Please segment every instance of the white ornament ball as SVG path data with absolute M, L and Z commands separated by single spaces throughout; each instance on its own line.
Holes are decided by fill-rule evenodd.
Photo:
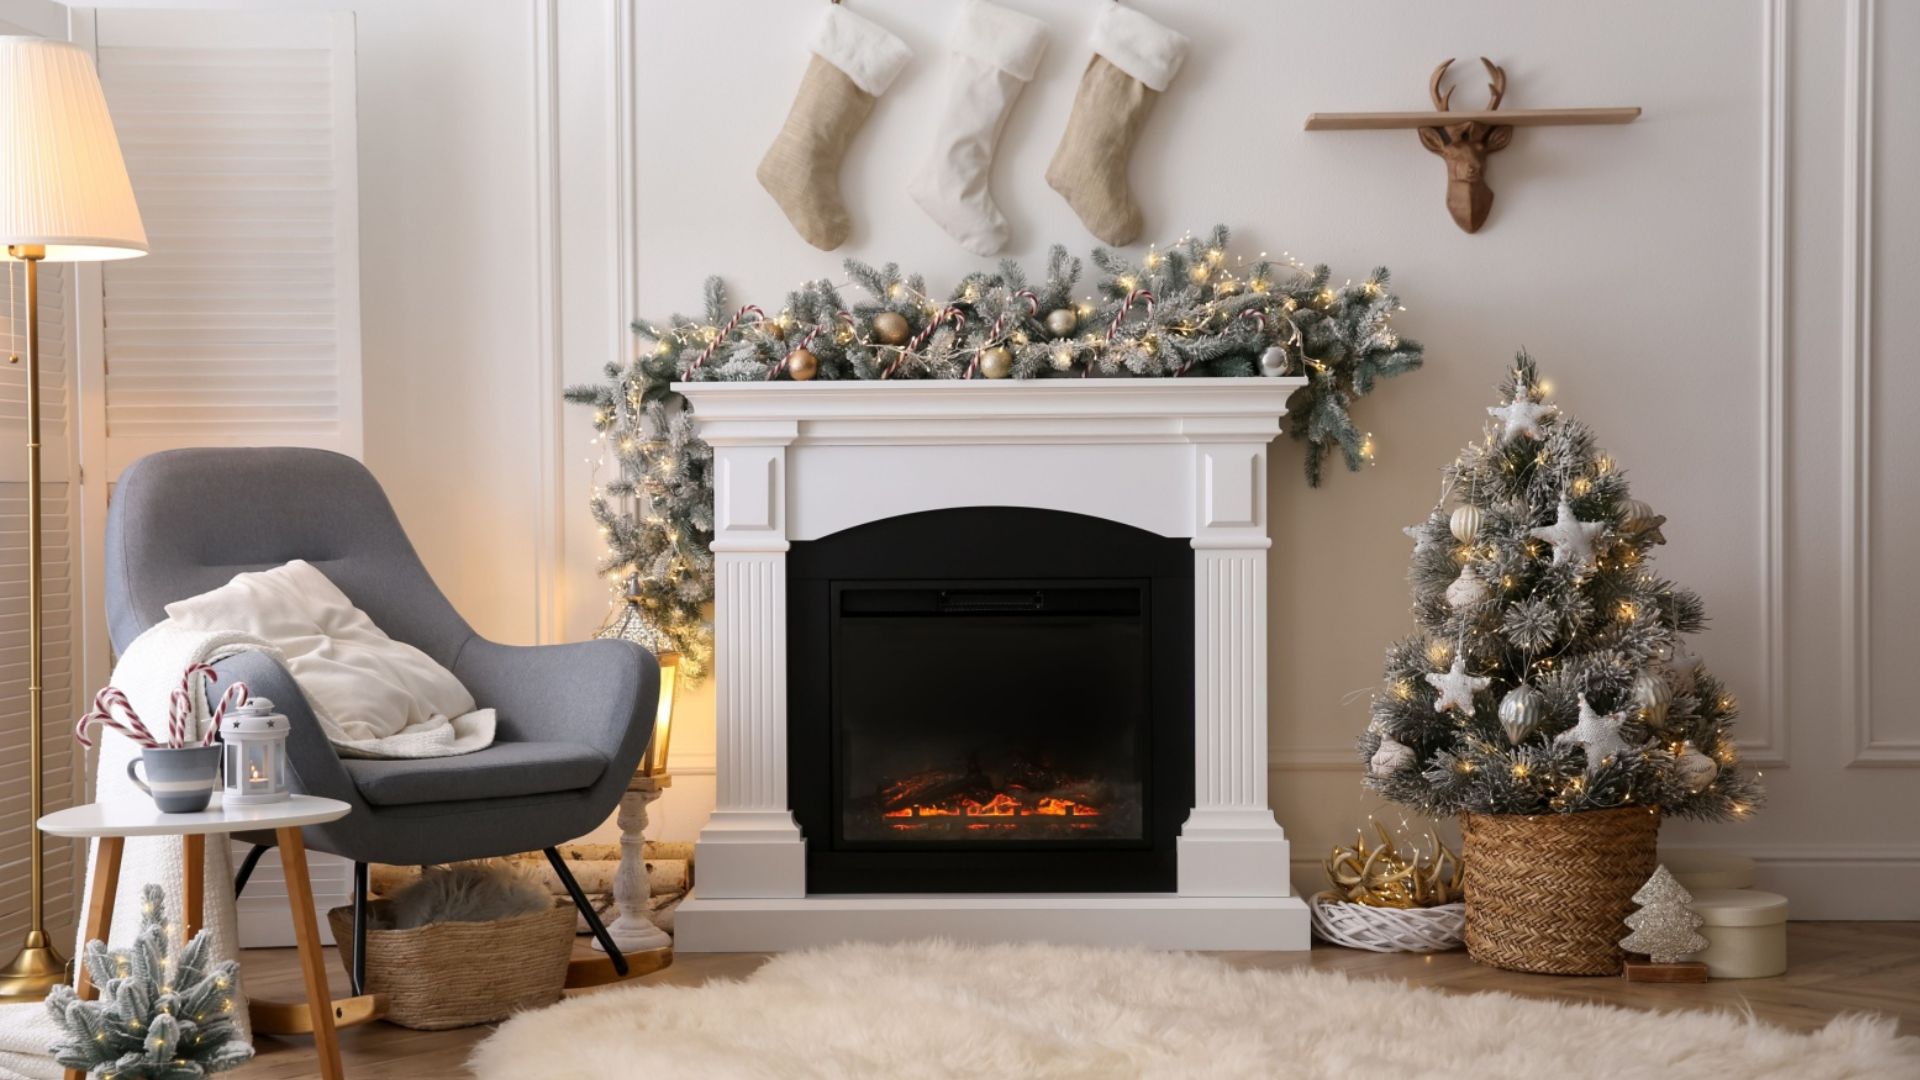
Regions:
M 1453 535 L 1463 543 L 1472 543 L 1478 535 L 1484 520 L 1484 513 L 1480 508 L 1470 505 L 1464 505 L 1454 510 L 1450 519 L 1450 528 Z
M 1505 695 L 1497 709 L 1501 726 L 1511 745 L 1517 745 L 1538 731 L 1546 715 L 1546 704 L 1544 696 L 1529 684 L 1523 682 Z
M 1698 750 L 1690 740 L 1684 744 L 1682 753 L 1675 759 L 1675 767 L 1678 777 L 1690 792 L 1698 793 L 1706 789 L 1716 778 L 1719 768 L 1712 758 Z
M 1384 734 L 1378 748 L 1372 756 L 1369 765 L 1371 775 L 1377 778 L 1385 778 L 1402 769 L 1415 763 L 1415 754 L 1413 749 Z
M 1065 337 L 1074 333 L 1078 325 L 1078 315 L 1072 308 L 1060 308 L 1049 312 L 1044 319 L 1049 333 L 1055 337 Z
M 1673 690 L 1661 673 L 1643 670 L 1634 680 L 1632 690 L 1633 701 L 1646 724 L 1657 731 L 1664 727 L 1673 697 Z
M 1490 596 L 1490 590 L 1484 581 L 1469 567 L 1463 567 L 1458 577 L 1447 589 L 1445 595 L 1450 606 L 1456 610 L 1463 610 L 1484 602 Z
M 1266 348 L 1260 355 L 1259 363 L 1262 374 L 1269 377 L 1276 377 L 1286 374 L 1289 364 L 1288 353 L 1282 346 L 1274 345 Z

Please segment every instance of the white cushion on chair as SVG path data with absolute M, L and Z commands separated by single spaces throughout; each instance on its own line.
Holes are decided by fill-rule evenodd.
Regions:
M 495 715 L 493 709 L 476 709 L 474 698 L 452 673 L 418 648 L 390 638 L 319 570 L 301 559 L 270 570 L 242 573 L 220 588 L 166 605 L 166 613 L 174 623 L 189 630 L 246 632 L 269 642 L 284 653 L 288 667 L 337 751 L 344 757 L 409 758 L 449 756 L 483 749 L 494 741 Z

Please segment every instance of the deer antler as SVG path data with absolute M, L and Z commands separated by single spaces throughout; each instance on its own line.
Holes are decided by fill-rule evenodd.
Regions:
M 1498 108 L 1504 95 L 1506 77 L 1503 69 L 1483 56 L 1481 60 L 1488 72 L 1491 80 L 1489 87 L 1490 93 L 1490 100 L 1487 106 L 1487 110 L 1492 111 Z
M 1431 75 L 1429 83 L 1430 95 L 1435 105 L 1437 111 L 1449 111 L 1449 105 L 1452 88 L 1448 88 L 1444 94 L 1440 91 L 1440 84 L 1453 59 L 1449 58 L 1438 66 Z

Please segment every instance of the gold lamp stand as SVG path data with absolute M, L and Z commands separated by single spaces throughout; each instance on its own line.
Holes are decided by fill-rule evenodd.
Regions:
M 25 265 L 26 309 L 25 321 L 28 556 L 29 680 L 28 686 L 30 814 L 35 823 L 44 813 L 42 682 L 43 644 L 42 536 L 38 297 L 37 266 L 47 253 L 43 245 L 8 245 L 7 254 Z M 0 999 L 27 1000 L 43 999 L 55 984 L 65 981 L 67 962 L 47 937 L 44 915 L 44 836 L 36 826 L 30 836 L 30 912 L 28 933 L 21 949 L 0 973 Z M 9 357 L 9 363 L 19 363 L 20 356 Z

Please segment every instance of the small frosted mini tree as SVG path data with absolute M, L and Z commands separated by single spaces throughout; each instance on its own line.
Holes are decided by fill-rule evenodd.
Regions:
M 1468 445 L 1445 471 L 1445 491 L 1425 521 L 1407 530 L 1414 542 L 1410 572 L 1417 632 L 1387 649 L 1385 687 L 1373 700 L 1371 722 L 1358 744 L 1372 790 L 1427 815 L 1575 813 L 1639 805 L 1681 817 L 1712 820 L 1746 817 L 1762 800 L 1758 777 L 1739 766 L 1732 728 L 1738 709 L 1734 697 L 1690 650 L 1686 639 L 1705 629 L 1705 605 L 1694 592 L 1654 572 L 1652 557 L 1666 519 L 1630 495 L 1625 473 L 1583 424 L 1549 402 L 1533 361 L 1523 353 L 1506 373 L 1500 403 L 1491 407 L 1483 438 Z
M 100 940 L 87 943 L 83 960 L 99 995 L 98 1000 L 80 1001 L 70 985 L 55 987 L 46 1005 L 66 1036 L 51 1047 L 57 1064 L 105 1080 L 194 1080 L 239 1067 L 253 1056 L 253 1048 L 240 1038 L 234 1024 L 237 960 L 210 964 L 211 938 L 203 931 L 173 954 L 164 915 L 164 895 L 160 886 L 149 884 L 142 891 L 142 926 L 130 948 L 111 950 Z

